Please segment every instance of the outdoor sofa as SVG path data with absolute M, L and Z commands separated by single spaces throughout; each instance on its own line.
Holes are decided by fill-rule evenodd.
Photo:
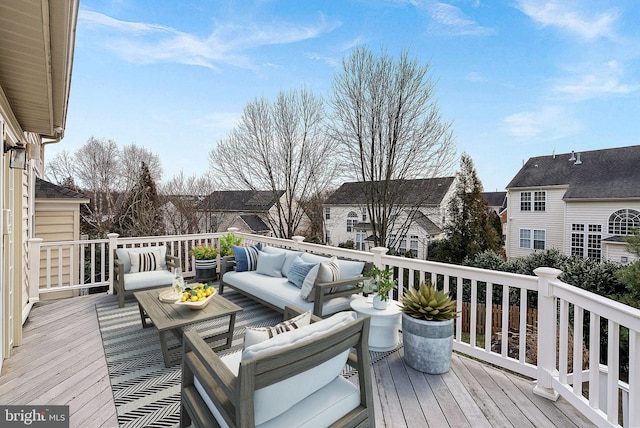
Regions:
M 287 305 L 294 305 L 319 317 L 325 317 L 343 310 L 350 310 L 351 296 L 362 291 L 354 286 L 364 280 L 363 272 L 367 272 L 371 265 L 362 261 L 340 260 L 303 252 L 268 246 L 263 248 L 258 246 L 234 247 L 234 256 L 222 258 L 219 291 L 223 295 L 225 287 L 230 287 L 281 313 Z

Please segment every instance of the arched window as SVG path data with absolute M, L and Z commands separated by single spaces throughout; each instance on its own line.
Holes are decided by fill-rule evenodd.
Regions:
M 633 209 L 622 209 L 615 212 L 610 216 L 609 221 L 608 230 L 609 234 L 620 235 L 631 235 L 632 233 L 631 229 L 640 227 L 640 212 Z
M 359 217 L 357 213 L 353 211 L 352 211 L 348 213 L 347 218 L 347 232 L 353 232 L 354 230 L 354 226 L 358 223 L 358 219 Z

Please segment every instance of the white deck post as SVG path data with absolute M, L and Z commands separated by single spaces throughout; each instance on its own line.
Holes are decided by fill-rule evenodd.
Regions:
M 294 236 L 291 238 L 293 242 L 293 249 L 295 250 L 299 250 L 300 248 L 300 244 L 304 241 L 305 237 L 303 236 Z
M 384 247 L 374 247 L 370 249 L 370 252 L 374 254 L 374 259 L 373 261 L 374 265 L 380 269 L 384 269 L 384 267 L 382 261 L 382 256 L 386 254 L 388 252 L 388 248 Z
M 537 343 L 537 381 L 533 393 L 554 401 L 558 399 L 559 394 L 553 387 L 552 381 L 554 374 L 557 373 L 556 366 L 556 319 L 557 319 L 555 298 L 552 292 L 552 287 L 550 281 L 555 280 L 563 271 L 553 268 L 542 267 L 534 270 L 534 272 L 538 277 L 538 320 Z
M 109 276 L 109 287 L 108 294 L 113 294 L 113 288 L 114 266 L 114 252 L 117 247 L 117 239 L 120 235 L 117 233 L 109 233 L 107 236 L 109 240 L 109 253 L 108 257 L 109 263 L 108 261 L 109 268 L 108 266 Z

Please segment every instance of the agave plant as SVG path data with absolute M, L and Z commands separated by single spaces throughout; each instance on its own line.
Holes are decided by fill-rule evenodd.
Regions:
M 456 318 L 459 313 L 455 311 L 456 305 L 456 301 L 451 299 L 448 294 L 436 289 L 433 285 L 422 283 L 418 289 L 410 289 L 406 290 L 402 298 L 401 310 L 409 316 L 418 319 L 430 321 L 443 321 Z

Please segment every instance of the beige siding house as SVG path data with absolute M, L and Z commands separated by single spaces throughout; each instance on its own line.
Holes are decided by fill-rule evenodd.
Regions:
M 60 241 L 76 241 L 80 239 L 80 205 L 89 203 L 89 199 L 84 195 L 40 179 L 36 177 L 35 196 L 35 208 L 34 237 L 41 238 L 43 242 Z M 80 284 L 80 277 L 69 278 L 70 266 L 72 262 L 69 248 L 63 250 L 61 279 L 66 283 Z M 44 288 L 47 284 L 46 253 L 42 252 L 40 263 L 40 286 Z M 68 297 L 79 292 L 75 290 L 42 294 L 48 299 Z M 79 266 L 81 262 L 80 255 L 76 251 L 73 255 L 73 265 Z M 58 268 L 54 266 L 49 274 L 54 277 L 59 276 Z
M 507 187 L 508 213 L 506 250 L 508 257 L 524 257 L 535 251 L 555 248 L 568 255 L 574 255 L 600 260 L 610 260 L 625 263 L 635 260 L 635 256 L 627 251 L 624 236 L 631 234 L 631 229 L 640 225 L 640 145 L 620 148 L 561 154 L 531 158 L 516 175 Z
M 22 340 L 21 328 L 35 300 L 30 297 L 27 275 L 28 259 L 28 240 L 34 236 L 35 179 L 43 175 L 44 144 L 62 140 L 66 121 L 79 0 L 0 1 L 0 136 L 3 144 L 2 159 L 0 163 L 0 223 L 2 227 L 2 243 L 0 250 L 0 364 Z
M 388 213 L 396 218 L 388 235 L 387 247 L 403 253 L 410 250 L 416 258 L 426 259 L 429 241 L 443 238 L 443 229 L 448 219 L 447 210 L 448 204 L 455 192 L 455 177 L 441 177 L 440 178 L 407 180 L 401 191 L 394 196 L 393 213 Z M 323 216 L 325 232 L 325 242 L 330 245 L 337 245 L 353 240 L 357 249 L 368 251 L 373 245 L 372 229 L 366 199 L 361 182 L 349 182 L 344 184 L 328 197 L 323 206 L 324 211 Z

